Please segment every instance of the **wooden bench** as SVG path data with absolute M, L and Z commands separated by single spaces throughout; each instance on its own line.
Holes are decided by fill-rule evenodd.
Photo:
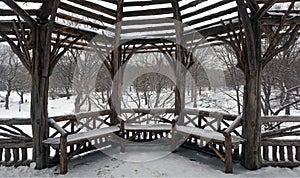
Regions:
M 78 144 L 83 144 L 90 141 L 104 136 L 108 137 L 112 134 L 119 134 L 121 126 L 120 127 L 116 126 L 111 126 L 103 128 L 99 128 L 77 133 L 69 134 L 52 119 L 49 119 L 49 123 L 51 127 L 55 129 L 59 132 L 61 136 L 59 137 L 51 138 L 47 138 L 49 139 L 42 141 L 45 145 L 53 147 L 55 149 L 59 149 L 60 169 L 60 173 L 63 174 L 67 173 L 68 168 L 67 165 L 68 159 L 75 155 L 76 150 L 73 155 L 67 155 L 67 147 L 71 145 Z M 123 122 L 121 122 L 122 126 Z
M 232 164 L 232 148 L 235 148 L 239 146 L 239 144 L 245 141 L 246 140 L 238 136 L 231 135 L 231 132 L 233 132 L 235 128 L 236 128 L 241 125 L 241 121 L 242 117 L 238 116 L 233 122 L 224 132 L 220 132 L 194 127 L 184 126 L 178 125 L 176 124 L 176 120 L 173 120 L 172 125 L 173 136 L 172 137 L 172 150 L 176 150 L 176 134 L 186 135 L 189 137 L 198 138 L 198 139 L 206 141 L 207 143 L 212 149 L 225 163 L 225 172 L 228 173 L 232 173 L 233 169 Z M 225 156 L 217 150 L 214 146 L 214 144 L 217 144 L 225 147 Z

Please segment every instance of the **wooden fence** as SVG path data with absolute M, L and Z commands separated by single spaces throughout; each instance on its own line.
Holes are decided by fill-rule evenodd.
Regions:
M 267 117 L 262 117 L 261 124 L 271 123 L 280 123 L 281 127 L 268 131 L 262 130 L 261 141 L 261 154 L 263 166 L 278 166 L 291 167 L 300 166 L 300 136 L 300 116 L 271 116 Z M 32 160 L 32 138 L 31 134 L 25 133 L 21 127 L 31 127 L 31 121 L 27 118 L 11 118 L 9 119 L 0 119 L 0 165 L 9 166 L 29 165 Z M 96 112 L 82 113 L 74 115 L 70 115 L 51 117 L 58 123 L 70 134 L 88 130 L 95 128 L 106 127 L 110 126 L 110 115 L 112 114 L 110 110 L 106 110 Z M 184 125 L 222 132 L 230 125 L 237 116 L 235 115 L 192 109 L 185 109 L 182 114 Z M 174 118 L 174 109 L 123 109 L 120 117 L 130 124 L 135 124 L 146 125 L 150 123 L 157 124 L 170 124 Z M 128 130 L 124 135 L 125 139 L 141 142 L 155 140 L 163 137 L 170 138 L 171 134 L 168 130 L 153 131 L 149 130 L 147 131 L 139 132 L 132 130 Z M 87 143 L 83 145 L 73 145 L 68 148 L 68 153 L 70 156 L 94 149 L 98 145 L 105 145 L 111 143 L 105 138 L 101 138 Z M 192 137 L 187 140 L 188 144 L 194 145 L 201 147 L 207 145 L 205 141 Z M 52 164 L 58 160 L 58 149 L 51 150 Z M 233 147 L 235 158 L 238 158 L 241 152 L 241 146 Z M 60 135 L 54 129 L 50 129 L 50 138 L 58 137 Z M 237 136 L 241 136 L 241 129 L 237 129 L 232 132 Z M 221 152 L 225 149 L 217 145 L 216 149 Z
M 30 119 L 26 118 L 12 118 L 8 119 L 0 119 L 0 165 L 7 166 L 12 166 L 29 165 L 32 161 L 32 137 L 29 133 L 25 133 L 22 128 L 23 126 L 31 127 L 31 123 Z
M 261 141 L 262 159 L 263 166 L 272 166 L 289 167 L 293 167 L 300 166 L 300 116 L 267 116 L 262 118 L 261 124 L 271 123 L 275 123 L 281 126 L 277 128 L 269 131 L 262 131 L 261 137 Z

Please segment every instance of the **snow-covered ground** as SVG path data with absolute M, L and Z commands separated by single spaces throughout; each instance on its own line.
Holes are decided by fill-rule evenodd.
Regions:
M 87 155 L 77 157 L 71 160 L 69 167 L 69 172 L 65 175 L 57 175 L 59 167 L 54 167 L 42 170 L 34 170 L 34 164 L 32 164 L 28 167 L 20 167 L 16 168 L 12 167 L 0 167 L 0 177 L 102 177 L 178 177 L 299 177 L 300 173 L 300 168 L 288 169 L 290 168 L 283 168 L 265 167 L 255 171 L 251 171 L 247 170 L 237 163 L 234 164 L 234 174 L 224 174 L 224 165 L 220 159 L 191 150 L 180 148 L 177 153 L 172 153 L 162 158 L 150 161 L 140 162 L 127 162 L 110 157 L 100 152 L 94 152 Z M 126 154 L 137 154 L 135 152 Z
M 300 167 L 292 169 L 286 168 L 265 167 L 259 170 L 254 171 L 250 171 L 244 168 L 238 163 L 234 163 L 234 174 L 224 174 L 224 163 L 218 158 L 214 157 L 188 149 L 181 148 L 175 153 L 170 153 L 163 157 L 154 158 L 155 151 L 147 151 L 143 152 L 129 149 L 120 157 L 113 157 L 107 156 L 106 151 L 102 152 L 93 152 L 83 156 L 78 156 L 70 161 L 69 166 L 69 172 L 65 175 L 58 175 L 59 167 L 54 167 L 42 170 L 34 170 L 35 166 L 33 162 L 29 167 L 22 166 L 17 168 L 13 167 L 6 167 L 0 166 L 0 177 L 299 177 L 300 173 Z M 28 102 L 21 105 L 21 111 L 19 111 L 19 98 L 16 93 L 12 93 L 11 99 L 10 110 L 4 110 L 4 103 L 0 103 L 0 118 L 22 117 L 29 117 L 30 103 L 30 95 L 24 95 Z M 49 115 L 52 116 L 74 113 L 74 96 L 69 101 L 64 98 L 49 100 Z M 226 102 L 230 111 L 231 105 L 230 101 L 225 99 L 220 99 L 222 95 L 221 93 L 213 95 L 221 100 L 211 99 L 217 103 L 224 106 Z M 206 106 L 206 104 L 200 104 L 205 101 L 199 98 L 199 106 Z M 140 161 L 132 161 L 134 157 L 139 157 Z M 0 92 L 1 97 L 5 95 L 5 92 Z M 132 158 L 130 159 L 123 159 L 125 158 Z

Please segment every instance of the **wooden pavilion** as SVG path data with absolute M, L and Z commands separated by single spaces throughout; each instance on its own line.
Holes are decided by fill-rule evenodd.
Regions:
M 179 62 L 185 66 L 193 64 L 193 60 L 185 55 L 185 49 L 181 46 L 183 38 L 189 35 L 189 31 L 185 31 L 183 24 L 190 27 L 206 38 L 207 44 L 212 45 L 229 44 L 234 50 L 238 58 L 238 67 L 245 73 L 245 79 L 243 113 L 243 137 L 247 140 L 243 146 L 243 165 L 249 169 L 257 169 L 261 167 L 260 148 L 260 128 L 261 112 L 260 93 L 261 71 L 276 54 L 286 49 L 295 42 L 299 34 L 300 26 L 299 10 L 293 9 L 298 0 L 217 0 L 213 1 L 199 0 L 2 0 L 0 10 L 0 41 L 8 43 L 30 73 L 32 77 L 31 110 L 31 117 L 33 132 L 33 140 L 34 158 L 37 170 L 48 166 L 49 151 L 41 142 L 49 137 L 48 113 L 47 109 L 48 100 L 49 77 L 59 59 L 71 48 L 82 49 L 96 36 L 102 36 L 105 32 L 114 34 L 112 39 L 115 46 L 107 58 L 107 64 L 113 79 L 126 58 L 129 59 L 134 53 L 154 51 L 167 52 Z M 182 106 L 182 97 L 176 95 L 175 113 L 180 113 Z M 118 107 L 112 107 L 111 122 L 116 123 Z M 267 38 L 269 43 L 266 51 L 261 50 L 261 38 Z M 117 83 L 113 89 L 113 96 L 118 96 L 120 88 Z M 278 10 L 274 7 L 279 4 L 284 4 L 287 8 Z M 141 33 L 143 38 L 129 39 Z M 173 42 L 164 40 L 166 36 L 171 37 Z M 166 22 L 166 18 L 176 20 L 172 23 Z M 178 79 L 177 87 L 181 85 Z

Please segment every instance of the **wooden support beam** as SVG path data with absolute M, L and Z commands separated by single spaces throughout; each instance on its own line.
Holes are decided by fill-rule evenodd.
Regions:
M 35 28 L 34 27 L 36 23 L 36 21 L 24 10 L 14 1 L 12 0 L 3 0 L 3 2 L 11 8 L 16 14 L 20 16 L 29 24 L 31 28 Z
M 111 24 L 115 24 L 115 20 L 104 16 L 99 14 L 96 14 L 92 12 L 85 10 L 81 8 L 76 7 L 72 5 L 62 2 L 60 4 L 60 8 L 67 11 L 80 15 L 86 16 L 86 17 L 90 18 L 107 23 L 113 25 Z
M 278 0 L 270 0 L 268 1 L 257 11 L 255 15 L 250 18 L 255 19 L 257 20 L 262 18 L 267 12 L 276 2 Z
M 146 15 L 152 16 L 153 14 L 157 15 L 166 14 L 171 14 L 173 13 L 173 9 L 171 8 L 162 8 L 158 9 L 154 9 L 144 10 L 130 11 L 124 12 L 124 17 L 128 17 L 141 16 L 148 16 Z
M 85 7 L 87 7 L 100 12 L 104 13 L 113 17 L 116 17 L 116 11 L 110 9 L 99 4 L 88 1 L 76 0 L 69 0 L 72 2 L 76 3 Z

